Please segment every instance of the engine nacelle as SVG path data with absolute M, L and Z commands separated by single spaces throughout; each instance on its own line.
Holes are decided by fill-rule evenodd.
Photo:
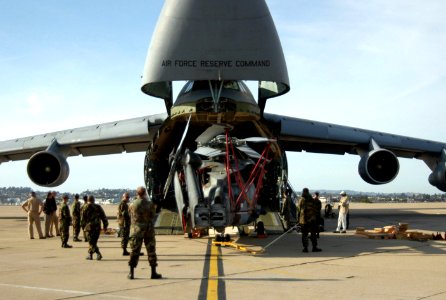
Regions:
M 61 185 L 65 182 L 69 175 L 69 166 L 63 154 L 53 151 L 44 150 L 36 153 L 30 158 L 27 167 L 27 172 L 30 179 L 36 184 L 40 186 L 47 187 L 53 187 Z
M 440 190 L 444 192 L 446 192 L 446 163 L 443 162 L 438 164 L 437 165 L 432 173 L 430 174 L 428 179 L 430 184 L 436 187 Z
M 398 159 L 394 153 L 386 149 L 379 148 L 371 151 L 362 156 L 358 166 L 358 171 L 363 180 L 371 184 L 384 184 L 392 181 L 397 175 L 399 171 L 399 164 Z

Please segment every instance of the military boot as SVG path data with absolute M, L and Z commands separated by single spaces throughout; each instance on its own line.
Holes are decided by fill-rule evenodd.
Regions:
M 127 277 L 129 279 L 134 279 L 134 267 L 130 267 L 130 271 Z
M 102 256 L 100 252 L 98 251 L 97 250 L 97 255 L 96 259 L 99 260 L 103 259 L 102 258 Z
M 162 278 L 162 275 L 157 273 L 156 270 L 156 266 L 151 266 L 151 279 L 158 279 Z
M 89 255 L 85 258 L 88 260 L 92 260 L 93 258 L 93 253 L 89 253 Z

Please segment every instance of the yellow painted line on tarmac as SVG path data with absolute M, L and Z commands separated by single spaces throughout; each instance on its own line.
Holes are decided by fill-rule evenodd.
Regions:
M 219 254 L 218 247 L 215 245 L 211 245 L 210 262 L 209 268 L 209 272 L 207 292 L 207 299 L 213 300 L 217 300 L 218 298 L 218 262 Z

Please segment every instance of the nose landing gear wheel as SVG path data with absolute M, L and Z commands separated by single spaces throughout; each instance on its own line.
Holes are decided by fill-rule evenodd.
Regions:
M 228 234 L 219 234 L 215 236 L 215 241 L 218 242 L 228 242 L 232 239 L 230 239 L 230 235 Z

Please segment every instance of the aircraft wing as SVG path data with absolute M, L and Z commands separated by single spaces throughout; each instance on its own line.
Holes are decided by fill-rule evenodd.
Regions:
M 28 159 L 37 152 L 47 149 L 56 141 L 60 149 L 62 149 L 66 156 L 72 156 L 79 155 L 88 156 L 120 153 L 125 152 L 133 152 L 146 151 L 149 143 L 153 138 L 163 121 L 167 118 L 167 114 L 159 114 L 155 115 L 147 116 L 89 126 L 66 130 L 32 136 L 5 141 L 0 142 L 0 163 L 4 162 Z
M 446 143 L 427 140 L 357 128 L 303 119 L 265 113 L 264 117 L 267 122 L 270 122 L 281 145 L 285 151 L 303 151 L 317 153 L 337 154 L 342 155 L 347 153 L 360 155 L 364 159 L 364 163 L 370 160 L 371 155 L 377 152 L 387 151 L 394 154 L 397 167 L 395 175 L 398 171 L 399 165 L 395 157 L 414 158 L 423 160 L 432 171 L 433 171 L 429 179 L 432 185 L 436 186 L 441 190 L 446 190 L 445 180 L 446 166 Z M 370 183 L 378 184 L 386 182 L 374 182 L 367 179 L 361 174 L 363 179 Z M 361 173 L 361 162 L 359 168 Z M 389 181 L 393 179 L 389 177 Z

